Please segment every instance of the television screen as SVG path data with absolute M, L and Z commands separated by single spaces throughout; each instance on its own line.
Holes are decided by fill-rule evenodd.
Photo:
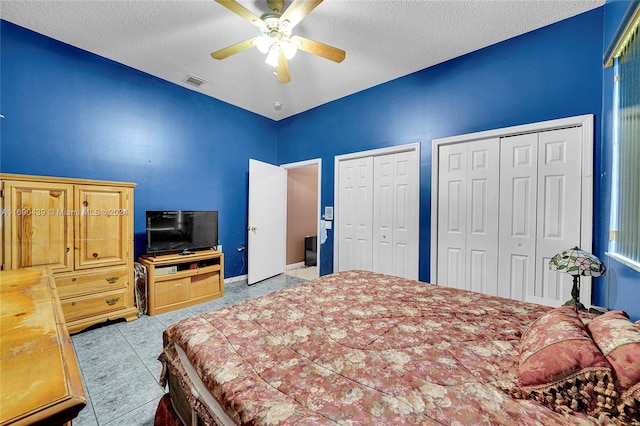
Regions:
M 195 250 L 213 248 L 218 245 L 218 211 L 146 211 L 146 220 L 147 253 L 152 254 L 167 252 L 187 252 Z

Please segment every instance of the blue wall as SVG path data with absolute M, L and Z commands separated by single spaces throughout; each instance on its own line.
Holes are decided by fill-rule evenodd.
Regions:
M 225 275 L 229 277 L 246 273 L 240 254 L 234 249 L 246 241 L 248 166 L 248 158 L 276 162 L 276 122 L 43 36 L 5 21 L 0 21 L 2 46 L 1 91 L 2 114 L 7 118 L 1 120 L 0 168 L 2 172 L 112 180 L 135 182 L 135 228 L 136 256 L 145 252 L 145 211 L 161 209 L 206 209 L 219 211 L 220 242 L 225 248 Z
M 612 119 L 613 109 L 614 74 L 612 67 L 604 69 L 603 75 L 603 104 L 601 145 L 596 149 L 596 185 L 595 200 L 600 201 L 595 204 L 596 218 L 594 225 L 594 251 L 605 263 L 608 269 L 606 276 L 597 282 L 593 289 L 593 302 L 598 305 L 624 310 L 634 319 L 640 319 L 640 273 L 604 255 L 608 246 L 609 212 L 611 201 L 611 194 L 608 189 L 611 184 L 611 170 L 613 123 Z M 603 52 L 605 52 L 617 30 L 624 15 L 631 5 L 630 1 L 608 0 L 604 7 L 604 21 Z
M 431 139 L 581 114 L 594 114 L 596 127 L 595 169 L 594 250 L 602 259 L 607 246 L 610 157 L 611 74 L 602 68 L 602 55 L 629 2 L 606 3 L 606 6 L 344 98 L 276 123 L 270 120 L 42 36 L 1 20 L 2 60 L 0 87 L 2 112 L 7 118 L 0 121 L 0 171 L 5 172 L 120 180 L 137 182 L 135 206 L 136 253 L 144 252 L 144 211 L 159 208 L 219 209 L 221 241 L 225 248 L 227 278 L 246 273 L 236 249 L 245 241 L 248 157 L 281 164 L 322 157 L 322 206 L 333 205 L 334 155 L 416 142 L 421 143 L 420 279 L 429 281 L 431 169 Z M 639 274 L 608 260 L 609 274 L 594 285 L 594 303 L 628 311 L 634 318 L 640 318 Z M 331 231 L 322 249 L 322 275 L 333 271 L 333 236 Z

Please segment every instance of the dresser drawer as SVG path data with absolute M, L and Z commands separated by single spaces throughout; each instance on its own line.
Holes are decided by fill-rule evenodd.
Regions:
M 112 268 L 106 269 L 104 268 L 97 272 L 81 272 L 58 274 L 54 276 L 60 299 L 88 294 L 112 290 L 121 289 L 128 287 L 129 276 L 127 268 Z
M 66 322 L 69 322 L 78 319 L 124 309 L 127 305 L 126 295 L 126 291 L 114 291 L 107 293 L 102 293 L 97 295 L 80 297 L 66 300 L 61 300 L 63 314 Z

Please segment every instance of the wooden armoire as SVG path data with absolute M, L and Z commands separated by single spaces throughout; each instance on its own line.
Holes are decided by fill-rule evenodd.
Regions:
M 49 267 L 53 273 L 68 330 L 73 333 L 98 323 L 121 318 L 132 320 L 138 317 L 134 296 L 133 261 L 133 199 L 134 183 L 8 174 L 0 174 L 2 194 L 2 270 L 39 267 Z

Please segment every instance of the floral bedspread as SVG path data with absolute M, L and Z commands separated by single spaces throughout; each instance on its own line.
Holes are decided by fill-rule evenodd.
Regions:
M 517 382 L 518 350 L 521 334 L 532 321 L 551 308 L 363 271 L 351 271 L 334 274 L 275 293 L 183 320 L 165 330 L 165 352 L 175 344 L 183 349 L 206 386 L 232 419 L 239 424 L 272 425 L 377 425 L 440 424 L 449 425 L 494 424 L 509 425 L 598 424 L 592 417 L 557 413 L 533 401 L 512 399 L 502 390 Z

